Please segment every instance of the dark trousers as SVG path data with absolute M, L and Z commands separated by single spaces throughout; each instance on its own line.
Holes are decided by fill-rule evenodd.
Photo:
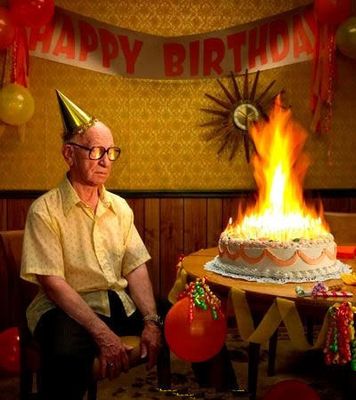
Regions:
M 49 311 L 42 316 L 35 330 L 35 337 L 39 341 L 41 352 L 41 366 L 39 388 L 41 400 L 82 400 L 87 389 L 91 378 L 93 361 L 99 350 L 93 339 L 85 329 L 61 310 L 56 308 Z M 139 335 L 143 327 L 142 317 L 137 310 L 132 316 L 127 317 L 120 299 L 115 292 L 109 291 L 111 317 L 99 316 L 118 336 Z

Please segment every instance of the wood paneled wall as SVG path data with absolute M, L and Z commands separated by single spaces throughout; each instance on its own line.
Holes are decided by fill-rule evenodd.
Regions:
M 144 194 L 140 195 L 122 194 L 127 200 L 134 212 L 136 226 L 153 259 L 148 264 L 156 296 L 161 298 L 166 297 L 175 279 L 177 261 L 180 255 L 189 253 L 204 248 L 216 246 L 220 233 L 225 227 L 230 216 L 234 217 L 239 206 L 245 205 L 250 194 L 218 194 L 192 196 L 191 194 L 157 195 L 148 196 Z M 39 194 L 18 193 L 4 194 L 0 198 L 0 230 L 23 229 L 30 204 Z M 356 192 L 352 191 L 313 193 L 310 197 L 318 197 L 322 199 L 325 211 L 356 212 Z

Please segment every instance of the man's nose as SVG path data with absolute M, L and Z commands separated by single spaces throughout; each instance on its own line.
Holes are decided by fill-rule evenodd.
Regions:
M 102 158 L 100 158 L 99 163 L 100 164 L 104 166 L 109 166 L 111 163 L 111 161 L 109 160 L 107 152 L 105 153 L 104 154 Z

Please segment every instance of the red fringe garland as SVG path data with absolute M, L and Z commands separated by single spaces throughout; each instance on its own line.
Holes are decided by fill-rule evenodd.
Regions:
M 314 132 L 323 133 L 327 133 L 331 131 L 332 113 L 332 107 L 334 96 L 334 82 L 336 78 L 336 43 L 335 41 L 336 27 L 328 24 L 320 24 L 317 30 L 315 44 L 313 71 L 313 77 L 311 100 L 311 109 L 313 113 L 311 128 Z
M 11 75 L 10 79 L 12 83 L 16 83 L 25 87 L 28 87 L 29 81 L 29 53 L 28 46 L 27 35 L 26 31 L 24 27 L 16 27 L 16 31 L 15 38 L 14 42 L 12 46 L 12 56 Z

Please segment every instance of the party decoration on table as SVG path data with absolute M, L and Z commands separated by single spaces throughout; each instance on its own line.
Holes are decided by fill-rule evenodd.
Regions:
M 19 26 L 36 27 L 40 27 L 50 22 L 54 14 L 55 5 L 54 4 L 54 0 L 9 0 L 10 10 L 13 16 L 17 22 Z
M 0 372 L 3 372 L 13 374 L 18 374 L 20 370 L 20 355 L 19 336 L 19 332 L 17 327 L 12 327 L 0 332 Z
M 331 126 L 333 98 L 334 96 L 334 83 L 336 76 L 336 44 L 335 40 L 336 30 L 339 24 L 346 20 L 350 16 L 352 4 L 351 0 L 314 0 L 314 11 L 317 23 L 312 79 L 311 108 L 313 115 L 311 126 L 312 130 L 319 133 L 326 133 L 330 132 Z
M 327 365 L 334 364 L 342 365 L 350 362 L 351 369 L 356 372 L 356 346 L 354 322 L 354 312 L 356 312 L 356 308 L 349 302 L 344 302 L 340 304 L 336 304 L 329 308 L 328 313 L 328 327 L 324 351 L 324 360 Z
M 263 397 L 262 400 L 303 400 L 320 400 L 318 393 L 308 385 L 302 381 L 292 379 L 281 381 L 272 386 Z
M 356 285 L 356 273 L 354 272 L 352 273 L 344 273 L 340 275 L 340 277 L 345 284 L 350 285 Z
M 191 282 L 180 295 L 178 300 L 169 311 L 165 320 L 164 331 L 166 340 L 170 349 L 175 355 L 183 360 L 191 362 L 200 362 L 210 359 L 218 353 L 224 344 L 227 330 L 226 321 L 221 309 L 221 302 L 210 289 L 204 279 L 197 278 L 195 282 Z
M 304 290 L 301 286 L 297 286 L 295 289 L 296 294 L 300 297 L 325 297 L 323 298 L 332 297 L 352 297 L 354 293 L 343 290 L 340 286 L 333 286 L 329 287 L 322 282 L 318 282 L 311 290 Z
M 356 59 L 356 18 L 355 16 L 348 19 L 339 26 L 336 33 L 336 43 L 337 47 L 342 54 L 353 59 Z
M 15 38 L 15 21 L 14 21 L 12 16 L 9 11 L 5 8 L 4 7 L 0 7 L 0 49 L 4 49 L 8 47 L 14 42 Z
M 33 97 L 28 89 L 18 84 L 14 83 L 10 83 L 2 88 L 0 91 L 0 119 L 6 123 L 12 125 L 18 126 L 24 124 L 31 119 L 33 115 L 35 107 Z
M 219 109 L 203 108 L 201 110 L 207 113 L 214 115 L 217 119 L 201 124 L 201 127 L 205 127 L 214 128 L 206 136 L 207 141 L 216 141 L 220 146 L 217 153 L 219 155 L 225 152 L 229 153 L 229 162 L 235 157 L 241 141 L 243 139 L 246 161 L 250 162 L 250 144 L 253 143 L 249 134 L 249 127 L 261 117 L 268 121 L 266 108 L 275 96 L 271 97 L 267 96 L 268 92 L 274 84 L 275 80 L 271 82 L 259 96 L 256 95 L 260 70 L 256 74 L 250 91 L 249 89 L 248 70 L 246 70 L 244 77 L 242 90 L 241 91 L 236 78 L 231 71 L 231 79 L 233 86 L 233 93 L 218 79 L 216 79 L 228 100 L 220 99 L 205 92 L 205 96 L 221 107 Z
M 338 244 L 337 249 L 337 258 L 340 259 L 352 259 L 356 258 L 356 246 L 351 245 L 339 246 Z

